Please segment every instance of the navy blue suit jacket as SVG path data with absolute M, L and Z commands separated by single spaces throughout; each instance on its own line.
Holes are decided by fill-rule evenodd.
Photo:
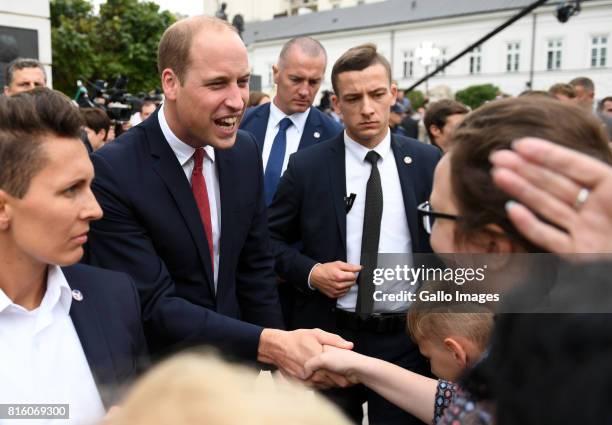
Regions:
M 117 401 L 121 387 L 135 379 L 138 372 L 148 365 L 147 351 L 141 320 L 139 299 L 133 280 L 125 274 L 79 264 L 61 268 L 71 289 L 80 291 L 83 297 L 80 301 L 72 299 L 70 315 L 93 376 L 101 395 L 104 405 L 108 408 Z
M 321 327 L 328 329 L 335 329 L 335 317 L 332 311 L 337 301 L 310 289 L 307 281 L 309 273 L 315 264 L 339 260 L 346 261 L 346 191 L 344 135 L 340 134 L 333 139 L 318 144 L 310 149 L 293 154 L 290 158 L 288 167 L 281 179 L 274 199 L 269 207 L 269 222 L 277 273 L 297 288 L 298 295 L 292 327 Z M 417 205 L 428 200 L 431 192 L 434 169 L 440 157 L 438 149 L 413 139 L 391 135 L 391 146 L 396 161 L 411 238 L 413 252 L 431 252 L 428 236 L 418 219 Z M 409 165 L 403 161 L 407 155 L 413 160 Z M 298 240 L 302 244 L 299 250 L 294 246 Z
M 317 143 L 334 137 L 341 132 L 343 127 L 331 118 L 314 107 L 311 107 L 307 118 L 302 136 L 299 143 L 298 150 L 304 149 Z M 253 134 L 258 145 L 260 153 L 262 152 L 270 113 L 270 102 L 253 108 L 248 109 L 240 124 L 240 128 Z M 318 137 L 315 136 L 318 132 Z
M 267 226 L 266 209 L 263 198 L 263 181 L 261 159 L 253 138 L 246 133 L 238 132 L 235 145 L 229 149 L 215 151 L 215 164 L 218 170 L 221 204 L 220 260 L 216 293 L 205 233 L 189 181 L 161 130 L 156 112 L 149 118 L 91 156 L 96 174 L 92 188 L 104 212 L 104 218 L 92 223 L 89 246 L 90 260 L 93 264 L 129 273 L 135 280 L 142 303 L 145 332 L 151 353 L 161 354 L 192 345 L 211 344 L 221 349 L 226 354 L 255 361 L 262 327 L 283 327 L 282 315 L 280 311 Z

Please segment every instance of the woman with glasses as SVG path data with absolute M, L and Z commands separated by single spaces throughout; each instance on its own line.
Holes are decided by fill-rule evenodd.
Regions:
M 526 137 L 537 137 L 581 152 L 612 165 L 612 155 L 601 127 L 595 118 L 576 108 L 551 99 L 539 98 L 517 98 L 493 102 L 470 113 L 454 132 L 449 153 L 442 158 L 436 169 L 430 202 L 420 205 L 419 210 L 425 230 L 429 233 L 432 249 L 438 253 L 528 253 L 547 252 L 543 248 L 525 238 L 514 226 L 505 213 L 511 199 L 493 183 L 490 156 L 497 151 L 511 149 L 513 141 Z M 440 391 L 442 386 L 449 390 L 449 384 L 444 381 L 424 383 L 398 368 L 388 382 L 390 388 L 413 388 L 417 385 L 429 394 L 427 398 L 433 404 L 436 399 L 434 423 L 444 424 L 491 423 L 493 415 L 491 409 L 482 406 L 491 397 L 489 383 L 492 362 L 486 360 L 462 381 L 471 392 Z M 324 368 L 343 365 L 336 356 L 346 356 L 347 361 L 354 353 L 333 351 L 333 356 L 323 352 L 317 365 Z M 404 408 L 419 410 L 424 407 L 407 403 Z M 441 393 L 447 396 L 439 404 L 436 395 Z M 581 196 L 578 192 L 575 205 L 579 209 Z M 548 182 L 544 178 L 540 183 L 545 188 Z

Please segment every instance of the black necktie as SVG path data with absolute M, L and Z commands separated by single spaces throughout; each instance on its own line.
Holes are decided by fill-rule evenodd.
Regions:
M 365 159 L 371 163 L 371 173 L 367 183 L 364 213 L 364 217 L 361 248 L 361 257 L 360 261 L 362 268 L 357 280 L 358 286 L 358 295 L 357 299 L 356 312 L 364 315 L 368 315 L 372 313 L 374 288 L 373 281 L 373 274 L 377 264 L 378 248 L 383 208 L 383 196 L 380 175 L 377 166 L 377 162 L 380 157 L 375 151 L 369 151 Z

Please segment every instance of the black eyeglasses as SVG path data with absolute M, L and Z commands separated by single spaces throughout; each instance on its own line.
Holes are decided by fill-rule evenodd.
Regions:
M 437 212 L 433 211 L 430 203 L 427 201 L 418 206 L 417 210 L 419 214 L 422 218 L 424 228 L 428 234 L 431 234 L 432 229 L 434 222 L 436 218 L 454 220 L 458 220 L 460 217 L 456 215 L 449 214 Z

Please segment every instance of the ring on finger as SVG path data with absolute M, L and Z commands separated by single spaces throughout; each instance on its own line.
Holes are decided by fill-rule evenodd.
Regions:
M 574 202 L 573 206 L 575 210 L 580 210 L 580 209 L 586 202 L 589 196 L 590 192 L 587 188 L 583 187 L 582 187 L 578 193 Z

